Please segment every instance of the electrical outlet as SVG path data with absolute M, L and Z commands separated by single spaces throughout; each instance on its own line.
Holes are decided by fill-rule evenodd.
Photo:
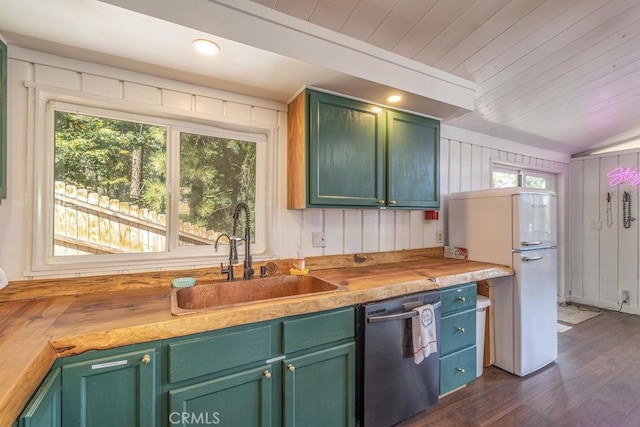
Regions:
M 326 233 L 324 232 L 313 232 L 312 235 L 312 247 L 326 247 Z
M 629 295 L 629 291 L 627 290 L 622 290 L 620 291 L 621 297 L 621 302 L 624 304 L 629 304 L 630 297 Z
M 436 233 L 436 243 L 443 243 L 444 241 L 444 232 L 441 230 L 437 230 Z

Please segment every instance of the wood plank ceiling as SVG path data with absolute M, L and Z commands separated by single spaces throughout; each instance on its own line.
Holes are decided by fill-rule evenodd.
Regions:
M 476 82 L 478 86 L 475 112 L 443 120 L 447 124 L 562 152 L 577 153 L 599 145 L 622 141 L 640 135 L 640 1 L 636 0 L 252 0 L 267 7 L 374 45 L 397 54 Z

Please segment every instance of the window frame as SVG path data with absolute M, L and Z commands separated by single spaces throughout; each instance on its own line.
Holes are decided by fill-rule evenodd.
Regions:
M 225 245 L 218 252 L 210 245 L 182 246 L 178 244 L 178 214 L 180 175 L 180 132 L 186 132 L 226 138 L 233 138 L 256 143 L 256 188 L 254 220 L 254 243 L 250 246 L 255 259 L 272 257 L 267 224 L 273 223 L 274 205 L 266 202 L 275 196 L 274 181 L 267 170 L 274 165 L 276 128 L 258 124 L 215 120 L 193 112 L 167 112 L 165 107 L 142 108 L 122 101 L 112 101 L 96 100 L 77 95 L 51 91 L 36 87 L 31 94 L 35 99 L 31 106 L 35 108 L 32 125 L 34 135 L 29 147 L 29 166 L 32 170 L 30 221 L 30 231 L 25 276 L 85 274 L 191 268 L 216 265 L 228 259 L 228 250 Z M 168 206 L 167 211 L 167 250 L 162 252 L 53 256 L 54 168 L 54 154 L 55 148 L 53 118 L 56 110 L 121 120 L 133 121 L 167 128 L 167 167 L 166 186 Z
M 494 160 L 491 164 L 491 177 L 490 175 L 491 188 L 498 188 L 493 186 L 493 176 L 494 172 L 514 172 L 517 176 L 518 185 L 516 187 L 536 189 L 535 187 L 526 187 L 525 185 L 527 176 L 532 176 L 549 178 L 551 183 L 551 188 L 546 190 L 557 191 L 558 185 L 558 174 L 544 169 L 511 163 L 500 162 Z

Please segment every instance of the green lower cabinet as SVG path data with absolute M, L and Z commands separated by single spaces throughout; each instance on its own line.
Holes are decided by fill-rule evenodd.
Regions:
M 264 322 L 162 341 L 87 353 L 59 360 L 18 419 L 17 427 L 103 427 L 160 427 L 205 425 L 255 427 L 280 426 L 355 426 L 355 376 L 354 309 L 349 308 Z
M 271 365 L 265 365 L 261 367 L 222 377 L 169 391 L 169 404 L 168 423 L 172 426 L 203 426 L 207 425 L 228 426 L 257 426 L 264 427 L 271 426 L 272 380 Z
M 62 419 L 65 427 L 77 426 L 88 427 L 137 426 L 141 427 L 154 426 L 156 422 L 156 407 L 157 393 L 156 388 L 157 368 L 155 348 L 151 347 L 143 350 L 113 355 L 109 357 L 97 358 L 64 365 L 62 369 L 63 396 L 62 403 Z
M 453 315 L 442 317 L 441 322 L 441 340 L 440 353 L 446 355 L 468 347 L 476 345 L 476 310 L 474 309 Z
M 61 369 L 56 367 L 47 377 L 20 417 L 18 427 L 62 427 L 61 410 Z
M 476 345 L 441 358 L 440 365 L 440 393 L 443 394 L 456 389 L 476 379 Z
M 285 427 L 330 426 L 355 426 L 355 344 L 349 343 L 287 359 L 283 361 L 284 371 L 284 423 Z
M 454 390 L 476 379 L 476 288 L 476 282 L 444 289 L 441 293 L 442 306 L 441 310 L 442 316 L 441 320 L 439 345 L 440 349 L 440 395 L 444 394 Z

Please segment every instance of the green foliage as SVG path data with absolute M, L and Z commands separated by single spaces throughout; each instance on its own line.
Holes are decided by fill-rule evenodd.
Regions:
M 163 127 L 65 112 L 56 110 L 54 118 L 55 122 L 55 161 L 54 178 L 87 190 L 151 209 L 163 208 L 157 212 L 163 212 L 166 204 L 165 185 L 166 129 Z M 139 199 L 131 196 L 132 164 L 132 151 L 141 150 L 142 192 Z M 159 186 L 164 190 L 158 191 Z
M 145 208 L 164 214 L 167 209 L 166 188 L 167 142 L 167 129 L 164 127 L 59 111 L 55 111 L 55 180 L 60 181 Z M 250 207 L 253 227 L 255 207 L 256 167 L 256 143 L 188 133 L 180 133 L 180 160 L 181 220 L 219 232 L 232 232 L 232 210 L 238 202 L 243 201 Z
M 254 143 L 196 134 L 182 133 L 180 143 L 180 184 L 182 201 L 187 203 L 190 208 L 189 213 L 181 215 L 181 220 L 222 232 L 230 232 L 232 228 L 232 210 L 239 201 L 244 201 L 254 213 L 255 201 L 256 146 Z M 254 221 L 252 214 L 252 226 Z

